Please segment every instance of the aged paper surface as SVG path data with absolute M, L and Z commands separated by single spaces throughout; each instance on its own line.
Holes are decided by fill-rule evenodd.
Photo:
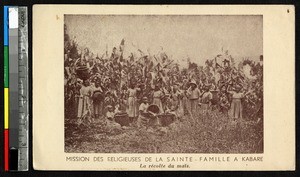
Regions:
M 162 170 L 169 171 L 192 170 L 295 170 L 295 164 L 295 26 L 294 6 L 140 6 L 34 5 L 33 10 L 33 167 L 38 170 Z M 155 123 L 148 123 L 147 115 L 153 120 L 159 120 Z M 193 85 L 200 93 L 194 98 L 194 92 Z M 218 101 L 214 102 L 215 94 Z

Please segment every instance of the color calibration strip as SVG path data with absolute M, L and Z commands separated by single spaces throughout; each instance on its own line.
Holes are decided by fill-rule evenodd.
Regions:
M 4 104 L 4 170 L 7 171 L 9 170 L 9 59 L 8 42 L 9 34 L 9 29 L 8 12 L 9 8 L 8 6 L 4 6 L 4 101 L 5 99 Z
M 18 99 L 18 79 L 19 81 L 18 75 L 19 71 L 18 66 L 18 37 L 19 39 L 18 32 L 18 7 L 9 7 L 9 48 L 8 46 L 9 52 L 9 170 L 12 171 L 18 170 L 18 148 L 19 150 L 18 143 L 19 132 L 18 128 L 19 116 L 18 110 L 19 112 Z
M 24 171 L 28 170 L 28 96 L 28 40 L 27 7 L 11 7 L 5 6 L 4 9 L 4 87 L 4 101 L 5 99 L 4 108 L 4 118 L 5 116 L 4 125 L 5 129 L 4 134 L 4 151 L 4 161 L 5 171 Z

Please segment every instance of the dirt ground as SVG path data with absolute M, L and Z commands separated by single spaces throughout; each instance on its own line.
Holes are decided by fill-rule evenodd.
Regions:
M 257 118 L 249 120 L 245 119 L 238 121 L 229 120 L 227 116 L 217 111 L 213 111 L 208 115 L 202 115 L 199 111 L 194 119 L 189 115 L 185 115 L 181 120 L 177 120 L 173 123 L 166 127 L 159 127 L 139 128 L 135 125 L 119 128 L 109 128 L 101 118 L 91 123 L 85 123 L 78 125 L 76 119 L 65 119 L 65 152 L 74 153 L 263 153 L 263 123 L 262 119 Z

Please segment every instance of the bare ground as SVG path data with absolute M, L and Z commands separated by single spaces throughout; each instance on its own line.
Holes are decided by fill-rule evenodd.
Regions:
M 205 116 L 198 113 L 197 118 L 193 119 L 188 115 L 183 117 L 181 121 L 179 119 L 167 127 L 157 127 L 145 129 L 139 129 L 134 125 L 130 127 L 125 127 L 121 129 L 108 128 L 101 120 L 94 121 L 96 122 L 77 125 L 75 119 L 65 119 L 65 152 L 76 153 L 263 153 L 263 121 L 257 118 L 250 120 L 244 119 L 238 122 L 229 120 L 228 117 L 217 111 L 213 111 L 209 115 Z

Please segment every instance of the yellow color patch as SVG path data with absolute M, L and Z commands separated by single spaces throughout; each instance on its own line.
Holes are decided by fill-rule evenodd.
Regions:
M 9 128 L 9 90 L 8 88 L 4 88 L 4 128 L 7 129 Z

